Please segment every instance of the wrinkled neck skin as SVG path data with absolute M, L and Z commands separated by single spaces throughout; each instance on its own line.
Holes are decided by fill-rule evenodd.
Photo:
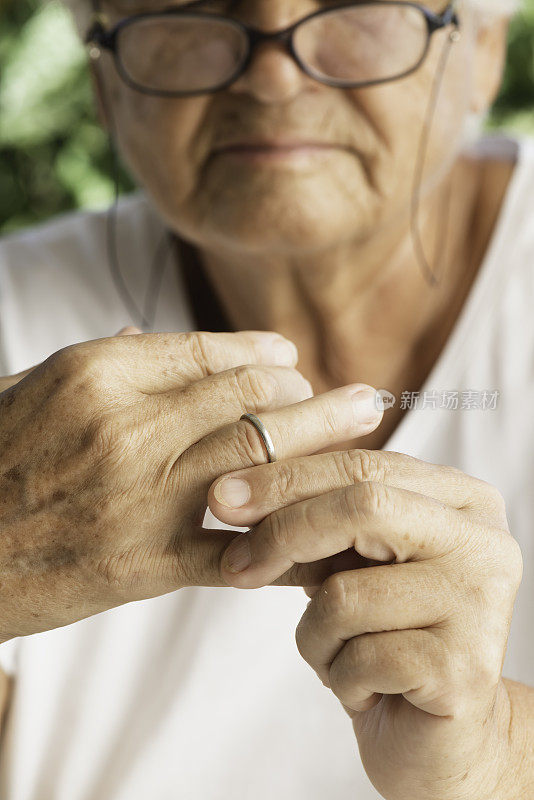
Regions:
M 330 250 L 306 255 L 271 253 L 248 255 L 236 250 L 226 252 L 201 250 L 202 261 L 235 329 L 274 329 L 294 341 L 300 351 L 298 369 L 311 381 L 316 394 L 353 382 L 361 381 L 391 391 L 398 399 L 402 391 L 418 391 L 443 348 L 484 257 L 514 165 L 507 162 L 490 162 L 460 155 L 448 176 L 423 200 L 419 216 L 420 234 L 432 271 L 442 274 L 438 286 L 431 286 L 415 256 L 410 229 L 410 214 L 392 221 L 366 241 L 348 242 Z M 403 416 L 398 403 L 386 415 L 380 429 L 358 441 L 360 447 L 381 448 Z M 449 222 L 445 239 L 445 259 L 440 268 L 430 255 L 443 230 L 444 192 L 451 191 Z

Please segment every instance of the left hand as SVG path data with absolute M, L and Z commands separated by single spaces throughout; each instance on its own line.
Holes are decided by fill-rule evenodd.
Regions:
M 220 572 L 227 584 L 240 588 L 258 588 L 272 582 L 291 573 L 320 560 L 348 550 L 375 565 L 318 577 L 307 591 L 312 598 L 296 629 L 298 651 L 339 699 L 353 723 L 364 768 L 377 790 L 388 800 L 500 800 L 499 788 L 507 770 L 510 705 L 501 674 L 516 592 L 521 581 L 522 561 L 519 547 L 509 531 L 503 498 L 493 486 L 451 467 L 431 464 L 398 453 L 360 449 L 298 458 L 246 469 L 230 476 L 248 481 L 251 499 L 243 506 L 234 510 L 217 501 L 215 490 L 229 474 L 216 481 L 209 490 L 209 506 L 215 516 L 233 526 L 256 526 L 235 539 L 248 543 L 252 564 L 244 572 L 232 573 L 222 563 Z

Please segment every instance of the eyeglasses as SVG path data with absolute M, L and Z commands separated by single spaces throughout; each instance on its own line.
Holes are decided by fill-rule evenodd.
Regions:
M 453 0 L 440 15 L 416 3 L 402 0 L 366 0 L 362 2 L 341 4 L 309 14 L 284 30 L 266 33 L 232 18 L 217 13 L 195 10 L 208 0 L 197 1 L 183 6 L 166 8 L 159 12 L 139 14 L 125 18 L 109 31 L 104 28 L 102 15 L 97 15 L 85 39 L 91 59 L 98 59 L 103 48 L 113 53 L 118 73 L 128 86 L 145 94 L 172 97 L 184 97 L 215 92 L 230 86 L 245 72 L 258 45 L 264 42 L 276 42 L 283 46 L 305 74 L 326 85 L 341 88 L 357 88 L 398 80 L 417 70 L 427 56 L 432 36 L 436 31 L 452 25 L 451 40 L 459 39 L 459 20 Z

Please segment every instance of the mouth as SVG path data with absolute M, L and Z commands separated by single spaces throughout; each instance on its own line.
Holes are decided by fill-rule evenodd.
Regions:
M 348 148 L 328 143 L 313 141 L 304 141 L 277 139 L 269 140 L 245 140 L 228 143 L 214 150 L 214 156 L 225 156 L 254 163 L 269 162 L 281 162 L 308 161 L 314 158 L 324 158 L 330 156 L 334 151 L 348 150 Z

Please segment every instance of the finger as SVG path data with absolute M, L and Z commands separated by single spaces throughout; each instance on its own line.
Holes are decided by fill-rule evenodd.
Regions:
M 443 625 L 453 610 L 452 598 L 455 592 L 446 577 L 433 566 L 409 563 L 397 565 L 380 566 L 337 573 L 325 580 L 308 605 L 297 627 L 296 640 L 299 653 L 317 673 L 323 682 L 327 682 L 330 666 L 346 641 L 362 634 L 425 627 L 437 624 Z
M 210 433 L 214 435 L 226 426 L 232 425 L 248 410 L 260 413 L 290 405 L 314 396 L 312 386 L 297 370 L 287 367 L 276 367 L 253 365 L 245 365 L 210 376 L 183 389 L 154 396 L 152 414 L 155 426 L 165 433 L 165 447 L 168 454 L 177 456 L 180 462 L 179 469 L 181 474 L 189 472 L 187 466 L 193 451 L 183 452 L 206 440 Z M 207 461 L 213 460 L 221 445 L 215 445 Z M 208 489 L 209 482 L 204 488 L 204 500 Z M 194 472 L 198 477 L 198 467 Z
M 314 452 L 330 444 L 365 434 L 376 428 L 382 419 L 383 411 L 377 409 L 375 402 L 375 390 L 364 384 L 357 384 L 336 390 L 274 410 L 269 410 L 261 413 L 261 419 L 272 439 L 278 460 Z M 191 471 L 198 473 L 198 463 L 209 465 L 209 482 L 205 491 L 214 478 L 230 471 L 265 463 L 267 458 L 264 443 L 256 428 L 246 420 L 239 420 L 205 437 L 190 449 L 186 455 Z M 273 580 L 281 574 L 273 575 Z
M 353 449 L 315 455 L 267 464 L 221 476 L 210 488 L 208 496 L 209 508 L 216 518 L 228 524 L 241 527 L 254 525 L 279 508 L 337 489 L 367 481 L 374 481 L 417 492 L 459 509 L 469 510 L 484 503 L 489 513 L 495 493 L 488 490 L 489 484 L 455 468 L 431 463 L 398 452 Z M 497 502 L 490 511 L 498 518 Z
M 378 565 L 383 567 L 385 563 L 363 557 L 351 547 L 334 555 L 308 563 L 297 563 L 279 577 L 272 581 L 270 585 L 291 586 L 303 587 L 310 598 L 318 590 L 326 579 L 335 574 L 352 570 L 358 570 Z M 226 579 L 223 584 L 228 585 Z
M 366 482 L 337 490 L 285 507 L 270 515 L 252 530 L 237 537 L 225 555 L 221 566 L 230 585 L 245 588 L 255 588 L 269 584 L 296 563 L 308 563 L 352 547 L 364 557 L 381 561 L 422 561 L 459 550 L 464 541 L 479 532 L 479 524 L 472 520 L 468 526 L 461 512 L 424 495 L 374 482 Z
M 142 334 L 134 336 L 129 335 L 96 340 L 77 345 L 76 355 L 94 359 L 96 368 L 100 362 L 107 363 L 111 360 L 119 366 L 121 380 L 132 387 L 147 394 L 163 392 L 181 388 L 216 373 L 242 365 L 258 364 L 295 367 L 298 357 L 296 347 L 292 342 L 273 332 L 253 331 L 244 331 L 236 333 L 211 333 L 207 332 Z
M 165 576 L 166 583 L 161 589 L 161 593 L 175 589 L 177 585 L 198 586 L 229 587 L 227 583 L 221 576 L 220 562 L 226 548 L 236 536 L 236 531 L 201 528 L 202 519 L 198 524 L 191 526 L 187 531 L 184 525 L 180 532 L 167 547 L 162 556 L 158 551 L 150 575 L 160 574 Z M 272 585 L 301 587 L 317 581 L 318 587 L 330 576 L 336 573 L 366 567 L 368 562 L 353 551 L 347 551 L 309 565 L 301 565 L 274 581 Z
M 381 695 L 402 695 L 414 706 L 435 716 L 448 716 L 457 712 L 460 692 L 459 682 L 465 675 L 465 666 L 461 661 L 469 661 L 469 654 L 456 657 L 444 640 L 431 629 L 413 629 L 402 631 L 390 631 L 363 635 L 350 639 L 343 647 L 332 663 L 329 673 L 329 685 L 343 705 L 356 711 L 364 711 L 376 704 Z

